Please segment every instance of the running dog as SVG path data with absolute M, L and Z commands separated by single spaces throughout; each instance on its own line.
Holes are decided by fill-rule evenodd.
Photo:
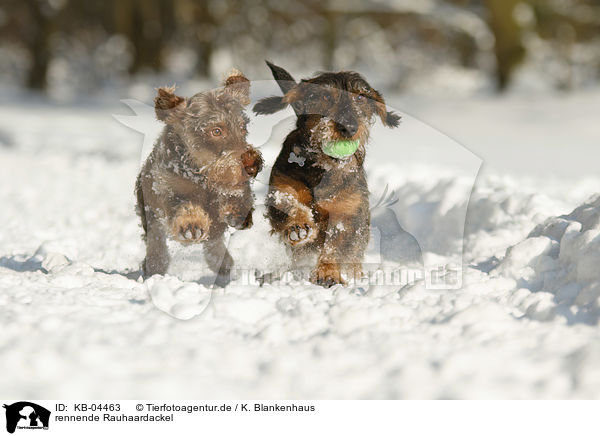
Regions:
M 273 231 L 290 247 L 293 260 L 298 261 L 312 254 L 317 254 L 317 262 L 311 276 L 313 282 L 327 287 L 346 282 L 342 274 L 358 277 L 362 274 L 362 264 L 370 233 L 369 191 L 363 166 L 370 129 L 377 115 L 384 125 L 391 128 L 399 126 L 400 116 L 386 109 L 384 98 L 358 73 L 349 71 L 321 73 L 312 78 L 296 82 L 286 70 L 267 62 L 284 95 L 268 97 L 257 102 L 253 109 L 256 114 L 272 114 L 290 105 L 297 114 L 296 128 L 287 137 L 270 174 L 269 192 L 266 200 L 267 216 Z
M 228 277 L 233 261 L 224 244 L 224 233 L 228 226 L 244 230 L 252 225 L 253 197 L 249 183 L 262 169 L 263 161 L 260 153 L 246 142 L 248 118 L 243 109 L 250 103 L 249 94 L 250 82 L 241 72 L 234 70 L 227 77 L 222 88 L 196 94 L 189 98 L 176 96 L 172 87 L 159 88 L 155 100 L 156 117 L 166 125 L 136 180 L 137 212 L 141 219 L 146 245 L 146 256 L 142 266 L 146 275 L 166 274 L 170 260 L 166 242 L 170 238 L 185 244 L 202 243 L 208 265 L 222 280 Z

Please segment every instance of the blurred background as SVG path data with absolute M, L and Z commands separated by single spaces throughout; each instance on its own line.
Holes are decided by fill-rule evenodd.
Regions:
M 271 59 L 302 75 L 319 70 L 355 69 L 366 74 L 370 80 L 388 91 L 398 92 L 470 94 L 503 92 L 521 87 L 567 91 L 594 85 L 600 77 L 600 0 L 307 0 L 299 1 L 265 0 L 1 0 L 0 5 L 0 85 L 4 90 L 27 89 L 38 91 L 59 100 L 103 93 L 108 89 L 122 90 L 152 75 L 171 81 L 218 79 L 231 65 L 240 68 L 252 79 L 269 79 L 263 59 Z

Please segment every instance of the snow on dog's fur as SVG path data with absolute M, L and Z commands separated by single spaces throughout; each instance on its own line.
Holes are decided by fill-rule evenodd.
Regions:
M 174 88 L 160 88 L 155 99 L 156 115 L 166 126 L 137 178 L 136 187 L 138 210 L 145 233 L 146 257 L 143 265 L 146 275 L 167 273 L 170 259 L 165 239 L 171 238 L 185 244 L 203 243 L 209 268 L 227 278 L 233 262 L 224 244 L 223 235 L 228 225 L 242 230 L 252 226 L 253 198 L 249 183 L 262 168 L 261 154 L 246 141 L 248 119 L 243 108 L 249 103 L 249 80 L 240 72 L 235 70 L 230 73 L 221 89 L 198 93 L 189 99 L 174 95 Z

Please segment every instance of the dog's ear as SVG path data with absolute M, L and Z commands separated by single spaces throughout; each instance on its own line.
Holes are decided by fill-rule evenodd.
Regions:
M 264 98 L 258 101 L 253 108 L 253 111 L 257 114 L 272 114 L 281 110 L 285 109 L 288 105 L 292 106 L 297 115 L 300 113 L 301 93 L 300 86 L 298 85 L 290 89 L 283 97 L 273 96 Z
M 287 71 L 280 67 L 275 65 L 268 61 L 266 62 L 279 86 L 284 95 L 283 97 L 271 96 L 259 100 L 253 108 L 253 111 L 257 114 L 272 114 L 284 109 L 289 105 L 291 105 L 298 116 L 299 112 L 297 102 L 299 93 L 298 86 L 294 79 Z
M 371 89 L 369 93 L 369 97 L 371 98 L 375 105 L 375 109 L 377 114 L 380 118 L 383 124 L 388 127 L 392 128 L 397 127 L 400 123 L 401 116 L 391 111 L 387 111 L 386 105 L 383 96 L 377 90 Z
M 175 85 L 170 87 L 162 87 L 157 89 L 157 95 L 154 100 L 157 119 L 161 121 L 166 121 L 169 116 L 179 110 L 185 103 L 185 98 L 175 95 Z
M 223 84 L 225 91 L 232 95 L 235 98 L 244 106 L 248 105 L 250 102 L 250 81 L 244 76 L 242 72 L 236 69 L 232 69 L 228 74 Z
M 253 110 L 257 114 L 261 115 L 270 114 L 277 112 L 286 108 L 288 104 L 287 102 L 284 102 L 284 97 L 274 96 L 270 96 L 272 97 L 267 97 L 260 100 L 254 105 Z
M 383 118 L 381 114 L 379 114 L 382 119 L 384 125 L 388 126 L 386 127 L 394 128 L 399 126 L 401 118 L 401 116 L 391 111 L 387 111 L 387 113 L 384 109 L 385 115 L 385 121 L 383 121 Z
M 277 82 L 284 95 L 287 94 L 296 84 L 295 79 L 284 69 L 280 67 L 275 65 L 268 61 L 265 61 L 272 73 L 274 78 Z

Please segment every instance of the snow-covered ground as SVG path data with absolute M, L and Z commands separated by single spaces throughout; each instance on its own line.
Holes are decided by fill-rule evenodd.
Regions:
M 393 189 L 398 200 L 392 207 L 400 225 L 418 240 L 427 264 L 462 263 L 464 281 L 459 289 L 429 289 L 421 279 L 409 285 L 365 285 L 327 289 L 300 282 L 244 283 L 241 279 L 212 292 L 197 283 L 166 276 L 140 280 L 138 268 L 144 250 L 134 206 L 133 185 L 139 166 L 143 137 L 114 120 L 112 113 L 131 114 L 123 105 L 62 105 L 24 100 L 0 105 L 0 289 L 0 392 L 8 398 L 165 398 L 600 398 L 600 201 L 599 144 L 598 114 L 599 90 L 570 95 L 539 95 L 443 100 L 398 96 L 387 101 L 406 116 L 398 131 L 375 127 L 367 163 L 374 204 Z M 252 271 L 285 268 L 285 251 L 268 233 L 258 208 L 253 229 L 232 234 L 229 246 L 238 264 Z M 287 116 L 253 118 L 250 139 L 271 162 L 289 127 Z M 259 204 L 265 191 L 266 170 L 254 184 Z M 465 148 L 407 114 L 413 115 L 461 142 Z M 376 231 L 371 252 L 378 254 Z

